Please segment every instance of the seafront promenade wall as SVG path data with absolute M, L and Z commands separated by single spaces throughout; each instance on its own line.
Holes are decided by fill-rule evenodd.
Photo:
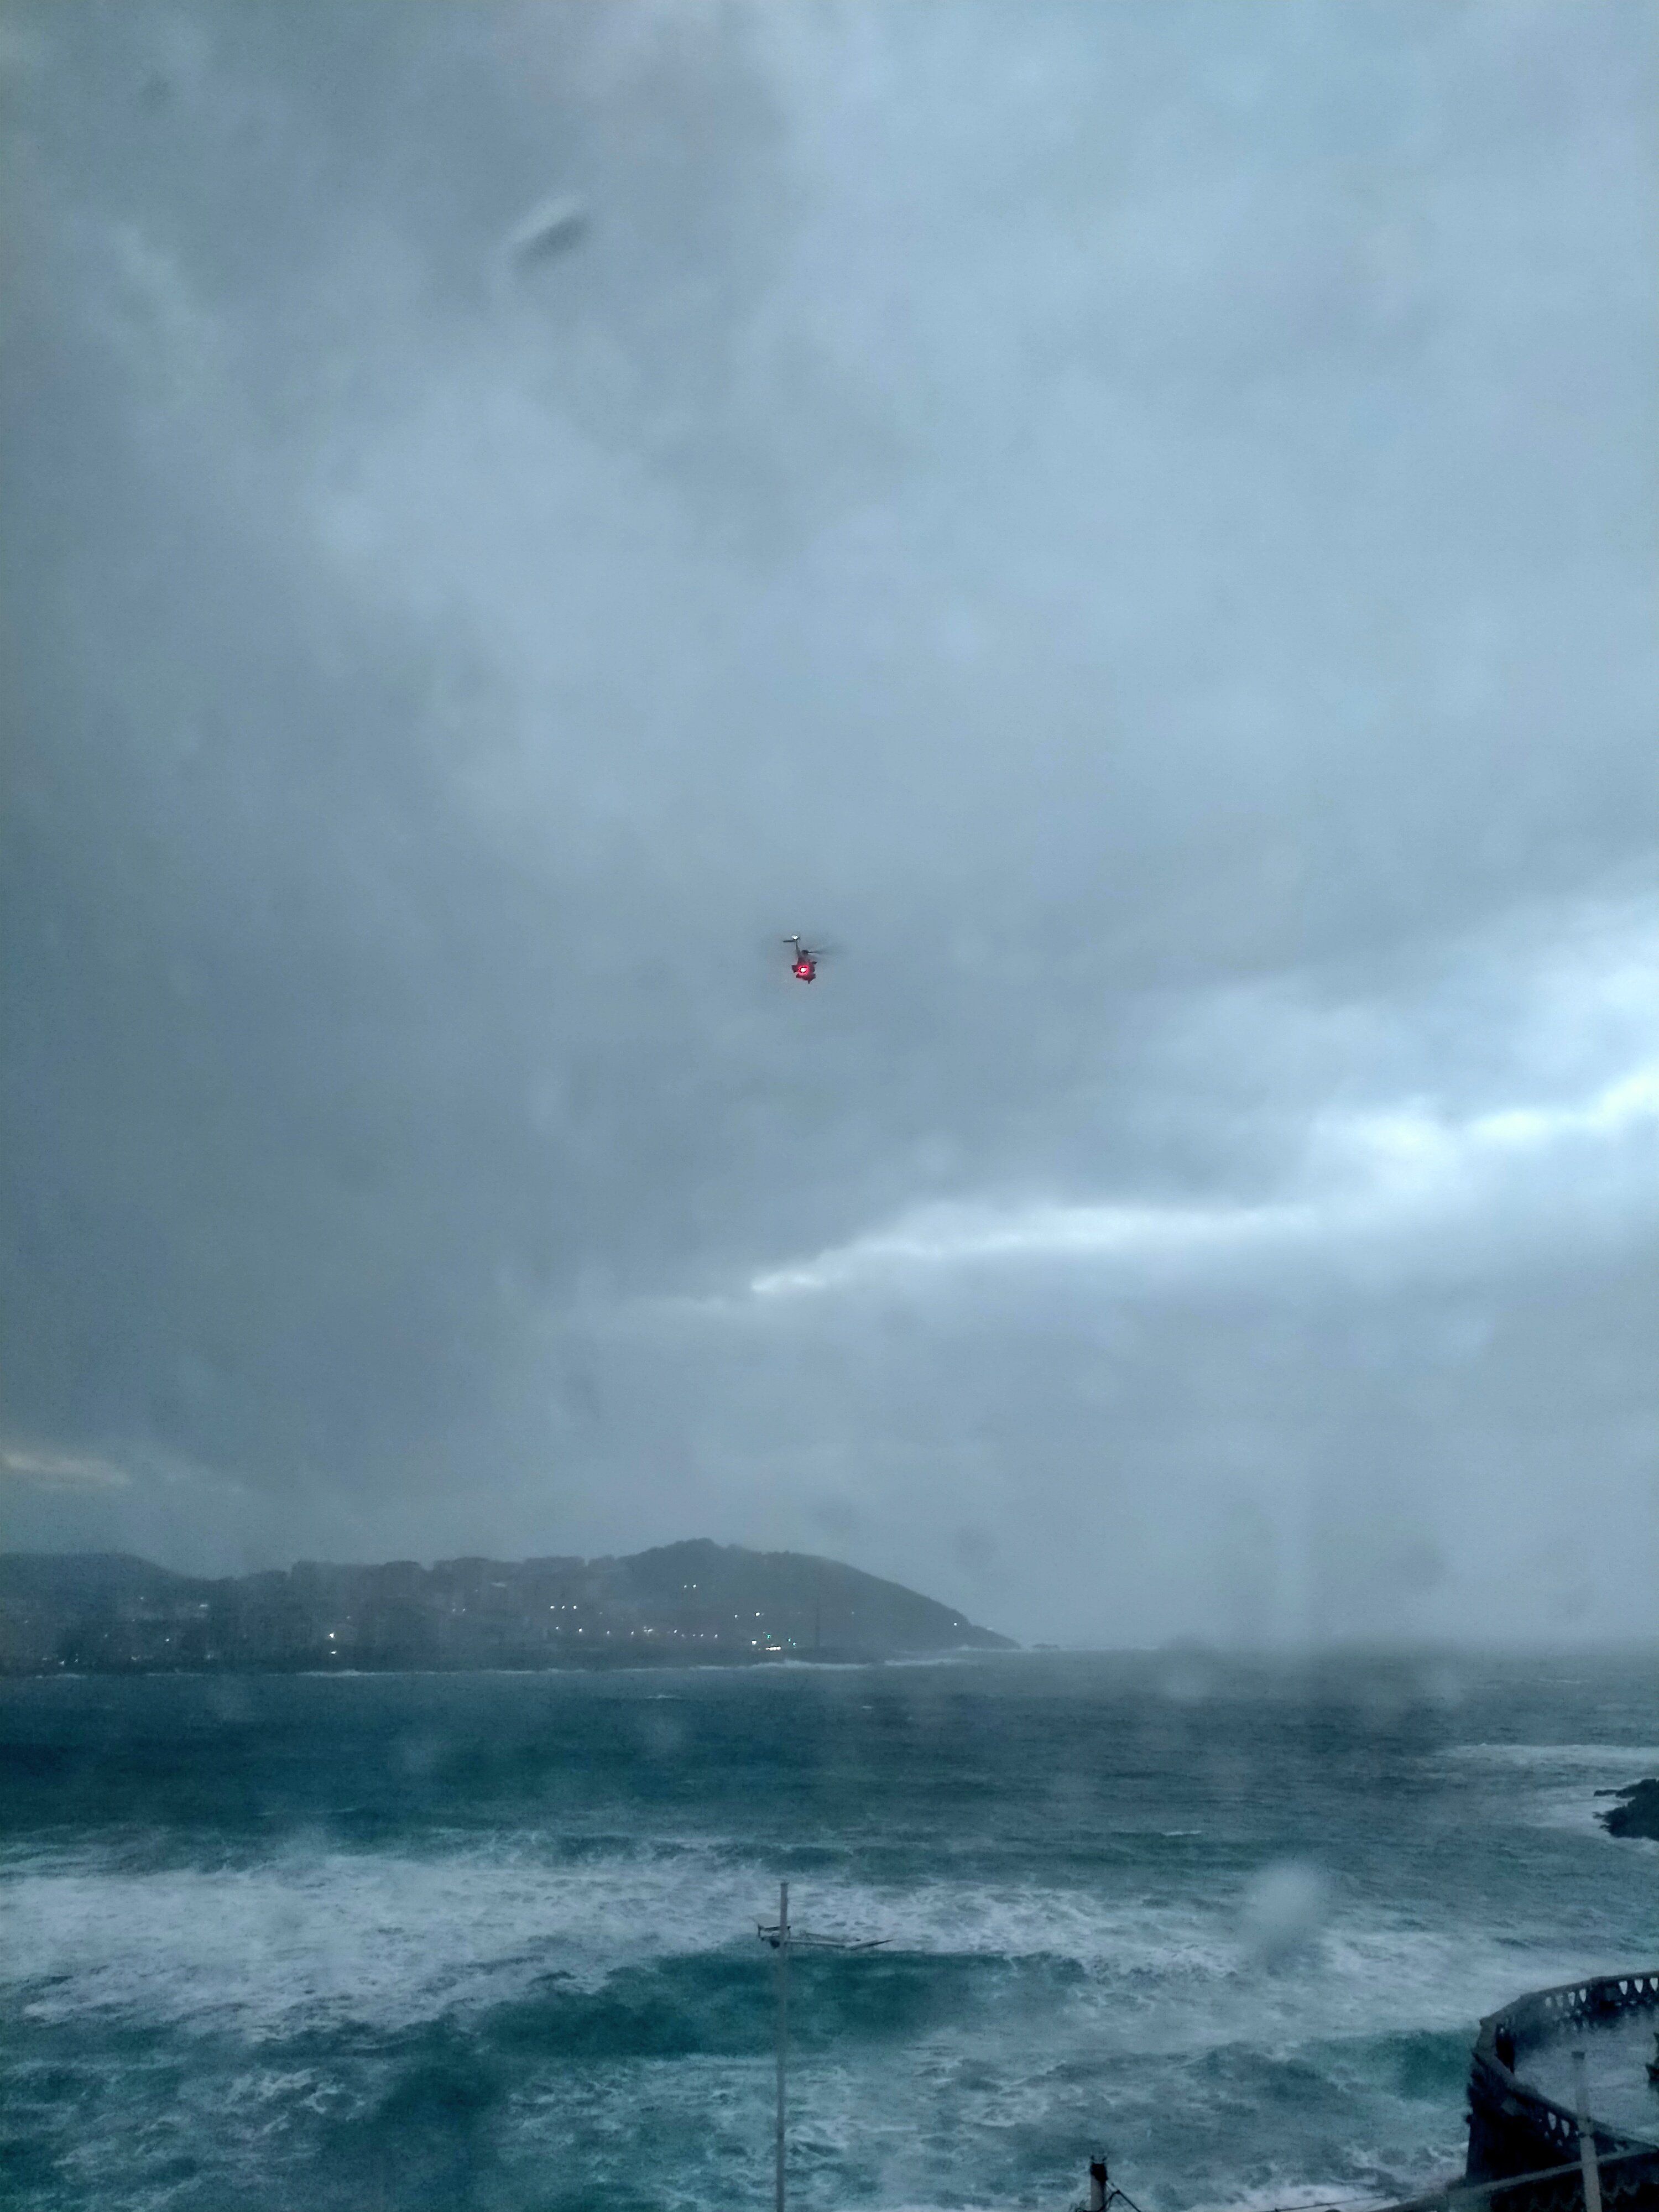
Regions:
M 1647 2011 L 1659 2026 L 1659 1969 L 1598 1978 L 1529 1994 L 1482 2021 L 1472 2053 L 1468 2091 L 1469 2143 L 1465 2177 L 1439 2190 L 1388 2208 L 1386 2212 L 1587 2212 L 1584 2164 L 1576 2114 L 1548 2098 L 1524 2078 L 1525 2060 L 1548 2042 L 1569 2042 L 1579 2028 Z M 1659 2143 L 1590 2117 L 1601 2212 L 1659 2212 Z
M 1525 2079 L 1525 2059 L 1546 2043 L 1569 2041 L 1576 2030 L 1637 2012 L 1649 2012 L 1659 2022 L 1659 1970 L 1595 1978 L 1527 1995 L 1482 2021 L 1472 2056 L 1469 2085 L 1469 2139 L 1466 2179 L 1477 2184 L 1535 2172 L 1577 2160 L 1581 2154 L 1577 2115 L 1548 2098 Z M 1659 2142 L 1610 2127 L 1591 2118 L 1597 2159 L 1616 2159 L 1632 2181 L 1643 2152 L 1652 2154 L 1655 2202 L 1659 2204 Z

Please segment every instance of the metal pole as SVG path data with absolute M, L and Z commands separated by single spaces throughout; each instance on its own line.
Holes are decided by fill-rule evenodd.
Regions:
M 1589 2109 L 1586 2053 L 1580 2047 L 1572 2055 L 1580 2155 L 1586 2212 L 1602 2212 L 1596 2145 Z
M 789 1934 L 788 1914 L 788 1884 L 781 1883 L 777 1953 L 778 1961 L 778 1988 L 776 2067 L 775 2167 L 775 2212 L 786 2212 L 786 2085 Z M 1601 2212 L 1598 2203 L 1590 2212 Z

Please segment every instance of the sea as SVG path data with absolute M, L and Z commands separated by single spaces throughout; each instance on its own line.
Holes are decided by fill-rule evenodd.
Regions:
M 746 2211 L 773 2202 L 775 1954 L 758 1936 L 787 1881 L 796 1927 L 862 1948 L 800 1948 L 790 1963 L 787 2187 L 794 2207 L 1067 2209 L 1100 2152 L 1139 2212 L 1375 2204 L 1430 2186 L 1462 2168 L 1468 2048 L 1479 2016 L 1523 1991 L 1594 1972 L 1659 1965 L 1659 1846 L 1607 1837 L 1595 1794 L 1659 1771 L 1659 1664 L 1654 1657 L 1225 1659 L 1194 1650 L 1122 1656 L 1015 1652 L 910 1665 L 584 1673 L 37 1679 L 0 1684 L 0 2194 L 16 2212 Z

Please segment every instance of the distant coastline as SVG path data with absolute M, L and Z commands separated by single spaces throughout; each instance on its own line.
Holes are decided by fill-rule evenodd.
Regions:
M 0 1674 L 212 1672 L 276 1673 L 586 1669 L 648 1666 L 861 1663 L 1018 1647 L 939 1601 L 836 1561 L 792 1553 L 762 1553 L 698 1539 L 617 1559 L 545 1558 L 512 1564 L 471 1557 L 424 1566 L 409 1560 L 364 1566 L 301 1562 L 291 1568 L 222 1579 L 185 1576 L 125 1553 L 0 1553 Z

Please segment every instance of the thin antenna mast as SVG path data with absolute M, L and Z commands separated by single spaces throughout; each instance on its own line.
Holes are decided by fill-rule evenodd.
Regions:
M 1572 2051 L 1572 2062 L 1583 2185 L 1586 2212 L 1602 2212 L 1596 2140 L 1589 2109 L 1586 2053 L 1582 2047 Z
M 779 1917 L 775 1924 L 759 1923 L 757 1936 L 775 1950 L 777 1958 L 776 2067 L 775 2212 L 787 2212 L 787 2082 L 788 1963 L 791 1951 L 796 1948 L 841 1951 L 870 1951 L 882 1947 L 883 1939 L 842 1938 L 815 1935 L 793 1928 L 789 1918 L 789 1886 L 786 1881 L 779 1885 Z
M 775 2212 L 786 2212 L 787 2169 L 787 2069 L 788 1966 L 790 1936 L 788 1917 L 788 1885 L 786 1881 L 780 1885 L 779 1917 L 776 1944 L 777 1982 L 775 2156 Z

